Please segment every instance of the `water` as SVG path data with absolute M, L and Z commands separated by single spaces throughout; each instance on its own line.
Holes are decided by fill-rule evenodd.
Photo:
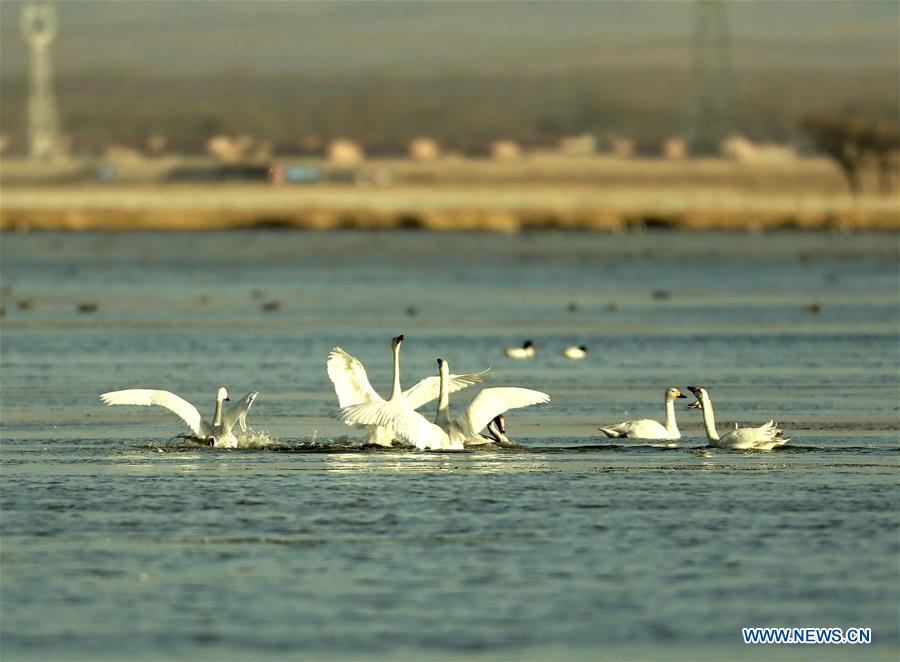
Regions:
M 9 234 L 2 237 L 2 447 L 2 596 L 2 659 L 298 659 L 397 658 L 572 659 L 897 659 L 900 600 L 897 478 L 900 378 L 897 234 L 534 233 L 530 235 L 272 232 L 196 234 Z M 494 367 L 493 383 L 539 388 L 552 395 L 552 404 L 511 412 L 506 422 L 521 448 L 432 453 L 360 448 L 360 434 L 330 418 L 336 401 L 323 365 L 330 347 L 338 344 L 365 361 L 374 386 L 385 393 L 390 381 L 389 337 L 404 332 L 404 382 L 436 372 L 435 357 L 445 357 L 456 372 Z M 706 450 L 699 414 L 677 405 L 684 441 L 677 449 L 605 439 L 595 428 L 631 417 L 662 417 L 664 388 L 698 383 L 711 390 L 722 430 L 735 420 L 754 425 L 775 417 L 794 441 L 770 453 Z M 249 416 L 256 445 L 236 452 L 200 447 L 183 438 L 177 419 L 158 408 L 102 407 L 98 393 L 126 387 L 167 387 L 210 411 L 219 383 L 236 394 L 262 392 Z M 872 646 L 746 647 L 739 630 L 748 625 L 872 627 Z M 529 339 L 539 348 L 533 361 L 509 362 L 500 349 Z M 582 363 L 562 358 L 563 346 L 585 343 L 591 352 Z M 450 401 L 457 411 L 472 396 L 463 392 Z M 98 304 L 94 313 L 77 312 L 81 303 Z

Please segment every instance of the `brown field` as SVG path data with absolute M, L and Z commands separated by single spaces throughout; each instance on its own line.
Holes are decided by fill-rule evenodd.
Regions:
M 742 163 L 715 159 L 676 161 L 645 159 L 619 160 L 606 157 L 566 157 L 540 154 L 509 162 L 461 158 L 422 163 L 403 160 L 371 160 L 356 168 L 336 170 L 321 162 L 302 161 L 346 180 L 313 184 L 227 183 L 168 183 L 162 180 L 169 169 L 186 161 L 173 159 L 139 160 L 117 164 L 118 180 L 102 184 L 84 176 L 92 168 L 87 162 L 69 162 L 50 169 L 6 158 L 1 167 L 0 230 L 191 230 L 254 227 L 295 227 L 305 229 L 362 228 L 405 228 L 508 231 L 530 228 L 615 230 L 630 227 L 666 227 L 696 229 L 839 228 L 900 230 L 900 203 L 896 194 L 877 194 L 873 173 L 864 180 L 864 195 L 850 197 L 839 170 L 827 159 L 805 158 L 773 163 Z

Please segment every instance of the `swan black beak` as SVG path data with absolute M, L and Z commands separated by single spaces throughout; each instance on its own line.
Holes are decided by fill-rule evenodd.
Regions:
M 224 401 L 230 401 L 230 397 L 226 397 L 225 396 Z
M 695 400 L 695 401 L 687 405 L 688 410 L 689 409 L 697 409 L 702 408 L 702 406 L 700 400 Z

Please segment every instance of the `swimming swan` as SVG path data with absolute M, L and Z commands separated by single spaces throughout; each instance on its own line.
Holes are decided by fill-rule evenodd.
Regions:
M 401 439 L 423 450 L 462 450 L 466 444 L 480 444 L 489 441 L 480 435 L 480 431 L 493 422 L 501 414 L 508 410 L 551 401 L 547 394 L 529 389 L 513 387 L 501 387 L 487 388 L 478 393 L 463 412 L 451 421 L 449 415 L 449 363 L 442 359 L 437 359 L 440 375 L 439 401 L 435 422 L 431 423 L 407 404 L 402 402 L 370 402 L 342 408 L 339 413 L 339 418 L 349 424 L 364 424 L 391 425 Z
M 101 401 L 107 405 L 158 405 L 170 410 L 182 419 L 198 439 L 212 443 L 216 448 L 237 448 L 237 439 L 233 432 L 236 422 L 242 431 L 246 430 L 246 414 L 258 395 L 257 391 L 251 392 L 224 412 L 222 402 L 230 400 L 227 391 L 224 387 L 220 387 L 217 392 L 215 409 L 212 424 L 203 420 L 197 408 L 179 396 L 165 390 L 141 389 L 130 389 L 104 393 L 99 396 Z
M 385 399 L 376 393 L 370 384 L 363 363 L 339 347 L 333 347 L 327 362 L 327 372 L 333 384 L 341 408 L 364 403 L 384 403 Z M 436 376 L 427 377 L 405 391 L 401 392 L 399 373 L 399 349 L 405 337 L 401 335 L 392 339 L 391 344 L 393 355 L 393 384 L 389 402 L 402 402 L 415 410 L 439 396 L 440 378 Z M 396 436 L 390 426 L 380 425 L 370 425 L 363 443 L 390 446 Z M 449 391 L 454 392 L 480 382 L 490 374 L 490 368 L 481 372 L 458 375 L 449 375 Z
M 738 427 L 721 437 L 717 433 L 712 402 L 706 389 L 698 386 L 686 386 L 698 399 L 687 407 L 691 408 L 701 408 L 707 435 L 710 445 L 728 449 L 747 449 L 768 450 L 786 443 L 791 439 L 781 437 L 783 430 L 776 428 L 773 419 L 758 428 Z
M 535 348 L 533 342 L 530 340 L 526 340 L 521 347 L 508 347 L 503 350 L 506 357 L 518 359 L 533 358 L 535 355 Z
M 682 437 L 677 425 L 674 408 L 674 399 L 687 397 L 678 389 L 670 386 L 665 392 L 666 421 L 664 425 L 652 419 L 630 420 L 614 425 L 599 428 L 607 437 L 618 438 L 677 441 Z

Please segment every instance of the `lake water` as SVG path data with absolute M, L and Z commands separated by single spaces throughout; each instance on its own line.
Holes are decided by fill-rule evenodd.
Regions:
M 7 234 L 2 237 L 2 376 L 0 652 L 4 659 L 493 659 L 896 659 L 900 648 L 900 506 L 897 480 L 900 443 L 900 281 L 897 234 L 789 233 L 524 233 L 515 235 L 256 231 L 202 234 Z M 365 362 L 374 387 L 385 394 L 390 383 L 390 336 L 405 333 L 401 365 L 405 384 L 436 371 L 435 357 L 445 357 L 457 373 L 493 367 L 492 385 L 517 385 L 547 391 L 553 402 L 508 414 L 509 433 L 522 447 L 438 453 L 361 448 L 361 433 L 331 419 L 337 401 L 323 366 L 330 347 L 339 345 Z M 699 412 L 677 405 L 684 440 L 676 449 L 605 439 L 596 427 L 634 417 L 662 418 L 665 387 L 704 384 L 716 402 L 720 428 L 776 419 L 794 441 L 773 453 L 706 450 Z M 102 406 L 98 393 L 128 387 L 167 388 L 210 410 L 220 383 L 235 396 L 261 391 L 249 417 L 252 447 L 231 451 L 201 447 L 179 436 L 185 429 L 174 416 L 159 408 Z M 873 643 L 867 646 L 744 646 L 741 626 L 871 626 Z M 531 361 L 508 361 L 501 348 L 533 339 L 539 352 Z M 579 363 L 561 357 L 563 346 L 584 343 L 591 353 Z M 458 412 L 475 390 L 452 396 Z

